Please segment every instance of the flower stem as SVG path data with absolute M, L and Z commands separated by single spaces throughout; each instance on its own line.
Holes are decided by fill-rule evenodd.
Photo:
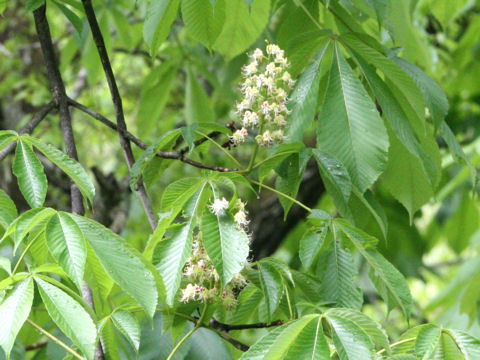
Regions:
M 172 360 L 174 355 L 178 350 L 183 343 L 199 328 L 202 327 L 202 322 L 206 312 L 207 307 L 207 303 L 205 303 L 202 313 L 200 317 L 197 321 L 195 326 L 177 343 L 169 355 L 167 359 L 168 360 Z

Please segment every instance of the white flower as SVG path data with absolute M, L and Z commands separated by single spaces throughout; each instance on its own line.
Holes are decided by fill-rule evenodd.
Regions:
M 264 101 L 261 106 L 262 112 L 264 114 L 268 114 L 270 110 L 270 106 L 268 102 L 269 101 Z
M 241 143 L 245 142 L 245 139 L 248 134 L 248 131 L 244 128 L 243 128 L 239 130 L 236 130 L 230 138 L 230 139 L 235 146 L 239 145 Z M 228 201 L 227 203 L 227 208 L 228 206 Z M 217 201 L 218 199 L 214 200 Z
M 259 92 L 257 88 L 249 86 L 245 88 L 245 99 L 246 97 L 247 101 L 251 101 L 253 100 L 258 96 Z
M 249 223 L 249 221 L 247 218 L 245 211 L 241 210 L 234 215 L 234 219 L 237 225 L 242 228 L 242 227 L 246 227 Z
M 245 66 L 243 70 L 245 75 L 248 76 L 249 76 L 256 73 L 257 71 L 258 62 L 254 60 L 249 64 Z
M 291 80 L 291 76 L 289 72 L 287 71 L 285 71 L 282 75 L 281 80 L 287 83 Z
M 278 45 L 274 44 L 269 44 L 268 46 L 267 44 L 266 50 L 267 54 L 271 55 L 275 55 L 281 51 L 282 51 L 279 47 Z
M 284 135 L 283 130 L 280 129 L 273 132 L 272 131 L 271 137 L 272 137 L 274 141 L 281 142 L 285 139 Z
M 222 211 L 223 211 L 228 208 L 229 203 L 224 197 L 221 199 L 215 199 L 212 205 L 209 206 L 212 213 L 216 214 L 217 215 Z
M 281 88 L 278 88 L 276 92 L 276 97 L 277 101 L 281 102 L 285 102 L 287 98 L 287 94 L 285 90 Z
M 274 62 L 270 62 L 266 67 L 265 74 L 270 75 L 271 75 L 275 74 L 276 70 L 276 66 Z
M 270 131 L 269 132 L 268 130 L 264 132 L 262 136 L 263 138 L 263 143 L 266 145 L 270 145 L 272 144 L 274 139 L 272 137 Z
M 267 88 L 268 91 L 272 93 L 275 88 L 275 83 L 273 78 L 271 77 L 267 77 L 264 81 L 263 83 Z
M 196 290 L 198 287 L 197 285 L 193 285 L 189 283 L 184 290 L 183 288 L 182 290 L 182 294 L 181 301 L 185 303 L 186 303 L 191 300 L 195 300 Z
M 237 105 L 237 113 L 239 113 L 246 109 L 250 108 L 251 104 L 249 100 L 244 99 L 239 103 Z
M 258 114 L 254 112 L 248 111 L 247 110 L 244 114 L 244 116 L 242 122 L 243 126 L 247 127 L 256 126 L 258 123 Z M 246 132 L 245 135 L 247 135 Z
M 259 61 L 261 61 L 263 58 L 263 53 L 261 49 L 257 48 L 257 50 L 256 48 L 251 56 L 254 60 Z
M 274 122 L 280 127 L 284 127 L 287 123 L 284 116 L 280 114 L 275 117 Z

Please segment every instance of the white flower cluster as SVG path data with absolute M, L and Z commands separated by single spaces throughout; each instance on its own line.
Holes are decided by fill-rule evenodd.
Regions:
M 234 215 L 234 220 L 240 230 L 247 230 L 248 225 L 250 221 L 248 220 L 247 215 L 248 213 L 245 207 L 247 205 L 241 199 L 237 199 L 232 209 L 236 211 Z M 211 212 L 215 214 L 215 215 L 219 215 L 222 211 L 226 211 L 229 207 L 229 202 L 224 197 L 220 199 L 215 199 L 213 203 L 209 207 Z
M 238 273 L 224 289 L 220 297 L 220 279 L 218 274 L 209 257 L 201 243 L 201 234 L 199 234 L 193 242 L 192 253 L 185 266 L 182 275 L 189 281 L 185 288 L 181 290 L 182 294 L 180 301 L 186 303 L 191 301 L 195 301 L 212 303 L 220 299 L 223 304 L 229 308 L 235 306 L 236 302 L 236 295 L 242 288 L 246 286 L 246 278 L 242 275 Z
M 256 49 L 250 57 L 251 62 L 243 67 L 244 81 L 241 86 L 244 100 L 237 104 L 237 112 L 241 118 L 242 128 L 235 131 L 231 138 L 234 145 L 238 145 L 245 142 L 249 129 L 257 129 L 258 134 L 255 138 L 258 144 L 265 146 L 271 145 L 276 142 L 282 142 L 284 138 L 283 128 L 287 125 L 285 118 L 290 112 L 286 105 L 288 100 L 287 93 L 295 83 L 287 69 L 289 65 L 283 50 L 274 44 L 267 44 L 265 55 L 261 49 Z

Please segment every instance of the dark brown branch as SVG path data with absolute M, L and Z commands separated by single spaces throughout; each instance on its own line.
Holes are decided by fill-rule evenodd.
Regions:
M 117 130 L 126 161 L 129 169 L 133 166 L 135 160 L 129 139 L 124 135 L 124 131 L 127 131 L 123 108 L 122 101 L 116 82 L 104 41 L 92 4 L 91 0 L 81 0 L 84 7 L 87 19 L 89 23 L 93 38 L 97 48 L 102 64 L 110 91 L 115 111 L 118 129 Z M 149 221 L 153 230 L 157 225 L 157 220 L 152 206 L 142 180 L 140 179 L 137 184 L 136 188 Z
M 46 342 L 40 342 L 32 344 L 25 346 L 25 351 L 31 351 L 43 348 L 46 346 L 47 346 L 48 342 L 44 341 Z
M 210 327 L 223 331 L 228 332 L 234 330 L 256 329 L 263 328 L 267 328 L 281 325 L 285 324 L 283 320 L 278 320 L 271 322 L 264 322 L 248 324 L 241 324 L 237 325 L 233 324 L 225 324 L 217 321 L 216 319 L 212 318 L 209 323 Z
M 222 333 L 218 333 L 221 338 L 230 343 L 236 348 L 244 352 L 248 351 L 249 350 L 249 346 L 246 345 L 241 342 Z
M 42 107 L 39 112 L 34 115 L 29 122 L 22 127 L 18 132 L 20 135 L 23 134 L 31 133 L 48 114 L 57 106 L 55 102 L 51 101 Z M 0 161 L 2 160 L 10 153 L 14 150 L 16 146 L 16 141 L 6 146 L 0 153 Z
M 118 130 L 117 125 L 99 113 L 72 99 L 69 99 L 69 103 L 74 107 L 84 112 L 113 130 L 117 131 L 121 131 L 123 136 L 143 150 L 149 148 L 147 144 L 126 130 L 122 129 Z M 177 151 L 158 151 L 156 155 L 161 158 L 178 160 L 196 167 L 209 170 L 223 172 L 234 172 L 239 170 L 237 169 L 228 168 L 217 166 L 212 166 L 197 162 L 186 157 L 182 153 L 184 149 Z
M 43 5 L 34 11 L 35 24 L 41 47 L 54 100 L 59 109 L 60 123 L 65 145 L 65 150 L 68 156 L 74 159 L 78 160 L 78 158 L 69 109 L 69 104 L 64 85 L 59 69 L 48 22 L 46 16 L 46 5 Z M 81 215 L 85 213 L 82 196 L 76 184 L 71 180 L 71 194 L 72 212 Z M 91 290 L 84 281 L 82 288 L 82 295 L 85 300 L 93 309 L 94 305 Z M 100 360 L 104 358 L 101 343 L 98 342 L 95 353 L 95 359 Z

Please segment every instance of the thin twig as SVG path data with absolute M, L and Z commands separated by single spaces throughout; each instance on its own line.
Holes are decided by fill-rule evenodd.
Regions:
M 117 130 L 126 161 L 129 169 L 134 165 L 135 159 L 131 147 L 130 140 L 124 134 L 122 130 L 127 131 L 123 108 L 122 101 L 104 42 L 103 36 L 100 29 L 92 4 L 91 0 L 82 0 L 83 5 L 87 19 L 89 23 L 93 38 L 97 48 L 98 53 L 100 57 L 107 81 L 110 91 L 115 111 L 118 129 Z M 142 180 L 140 177 L 136 188 L 148 219 L 152 228 L 155 229 L 157 225 L 157 219 Z
M 46 16 L 46 5 L 43 5 L 34 11 L 34 16 L 37 33 L 39 38 L 53 97 L 55 102 L 59 108 L 60 124 L 65 145 L 65 150 L 68 156 L 76 160 L 78 160 L 69 107 L 68 99 L 62 77 L 59 68 L 52 40 L 49 25 Z M 71 179 L 70 183 L 71 195 L 72 212 L 81 215 L 85 214 L 83 203 L 83 198 L 77 185 Z M 94 309 L 94 305 L 90 289 L 84 281 L 82 288 L 82 296 L 90 306 Z M 104 358 L 102 346 L 98 341 L 95 353 L 95 360 L 101 360 Z
M 43 347 L 47 346 L 48 342 L 44 341 L 45 342 L 40 342 L 32 344 L 25 346 L 25 351 L 31 351 L 43 348 Z
M 210 320 L 209 327 L 214 328 L 228 332 L 228 331 L 237 330 L 252 329 L 267 328 L 277 326 L 284 324 L 284 320 L 278 320 L 271 322 L 264 322 L 248 324 L 225 324 L 218 321 L 213 318 Z
M 21 128 L 18 132 L 20 135 L 24 134 L 31 133 L 48 114 L 57 106 L 53 100 L 41 107 L 41 109 L 32 117 L 30 121 Z M 16 141 L 6 146 L 3 150 L 0 151 L 0 161 L 2 160 L 10 153 L 15 149 L 16 145 Z
M 69 99 L 69 103 L 74 107 L 84 112 L 113 130 L 117 131 L 121 131 L 123 135 L 129 140 L 140 148 L 144 150 L 148 148 L 147 144 L 126 130 L 119 130 L 116 124 L 94 110 L 72 99 Z M 200 163 L 184 156 L 184 152 L 183 149 L 179 151 L 159 151 L 155 154 L 160 158 L 178 160 L 198 168 L 221 172 L 236 172 L 238 169 L 215 166 Z
M 84 357 L 82 356 L 59 339 L 46 330 L 41 327 L 30 319 L 27 319 L 27 322 L 47 337 L 49 338 L 62 347 L 78 359 L 83 360 L 84 360 Z

